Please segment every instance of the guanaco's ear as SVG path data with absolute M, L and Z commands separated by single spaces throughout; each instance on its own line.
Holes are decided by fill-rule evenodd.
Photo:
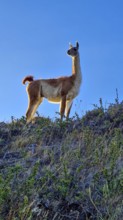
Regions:
M 71 49 L 73 47 L 71 43 L 69 43 L 69 48 Z
M 76 44 L 77 49 L 79 49 L 79 43 L 77 41 Z

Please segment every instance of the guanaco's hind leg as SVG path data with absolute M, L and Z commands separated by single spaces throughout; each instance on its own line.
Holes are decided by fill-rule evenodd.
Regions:
M 60 103 L 60 109 L 61 121 L 63 118 L 66 106 L 66 96 L 63 96 Z
M 43 100 L 43 97 L 41 95 L 41 88 L 40 81 L 34 81 L 30 83 L 29 83 L 27 87 L 28 101 L 28 108 L 26 114 L 27 122 L 30 122 L 32 120 L 35 113 L 38 107 Z
M 68 101 L 66 103 L 65 114 L 66 118 L 69 118 L 70 111 L 72 106 L 73 100 Z
M 43 100 L 43 98 L 38 98 L 40 99 L 31 99 L 29 100 L 29 104 L 26 114 L 27 122 L 30 122 L 33 118 L 36 111 L 38 107 L 41 103 Z

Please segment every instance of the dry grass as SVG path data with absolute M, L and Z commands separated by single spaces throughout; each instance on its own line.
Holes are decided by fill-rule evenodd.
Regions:
M 123 216 L 123 159 L 123 103 L 117 103 L 104 110 L 103 106 L 97 107 L 91 111 L 87 112 L 85 116 L 81 118 L 77 117 L 63 122 L 57 119 L 54 123 L 48 118 L 40 118 L 33 124 L 25 125 L 25 118 L 18 120 L 12 118 L 12 122 L 8 124 L 0 123 L 0 168 L 1 172 L 0 177 L 0 219 L 6 220 L 43 219 L 49 220 L 86 219 L 121 220 Z

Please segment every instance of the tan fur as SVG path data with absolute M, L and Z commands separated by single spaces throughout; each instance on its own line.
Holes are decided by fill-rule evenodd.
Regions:
M 72 75 L 68 77 L 62 77 L 54 79 L 47 79 L 33 80 L 33 76 L 28 76 L 23 79 L 23 83 L 29 82 L 28 87 L 27 85 L 28 103 L 28 108 L 26 113 L 27 121 L 28 123 L 32 120 L 37 108 L 43 100 L 43 98 L 47 98 L 49 102 L 57 103 L 60 103 L 60 110 L 61 120 L 63 117 L 65 112 L 66 117 L 69 117 L 70 112 L 72 104 L 72 100 L 78 95 L 81 82 L 81 71 L 80 67 L 79 58 L 78 48 L 79 46 L 77 42 L 76 47 L 72 47 L 67 51 L 68 55 L 72 56 Z

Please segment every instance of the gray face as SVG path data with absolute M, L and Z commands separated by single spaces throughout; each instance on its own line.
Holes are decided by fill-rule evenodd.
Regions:
M 73 57 L 76 57 L 78 54 L 78 48 L 76 47 L 71 47 L 67 52 L 67 54 Z

